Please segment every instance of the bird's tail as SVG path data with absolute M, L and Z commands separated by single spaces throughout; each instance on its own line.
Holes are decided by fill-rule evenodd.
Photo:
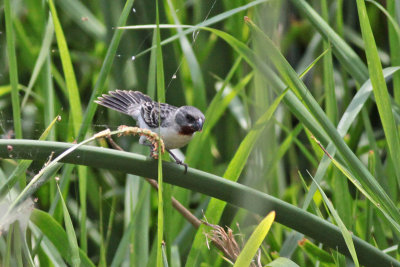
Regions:
M 109 94 L 104 94 L 95 101 L 96 103 L 109 108 L 113 109 L 122 113 L 132 115 L 136 120 L 140 112 L 140 105 L 145 102 L 152 102 L 152 99 L 148 96 L 138 91 L 117 90 L 115 91 L 109 91 Z

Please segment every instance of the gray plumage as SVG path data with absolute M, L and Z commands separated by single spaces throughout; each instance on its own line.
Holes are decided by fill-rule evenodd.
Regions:
M 156 128 L 160 126 L 165 127 L 170 126 L 168 125 L 172 123 L 172 121 L 168 120 L 169 116 L 177 111 L 177 107 L 169 105 L 164 103 L 150 102 L 146 102 L 142 104 L 141 109 L 141 115 L 146 124 L 152 128 Z

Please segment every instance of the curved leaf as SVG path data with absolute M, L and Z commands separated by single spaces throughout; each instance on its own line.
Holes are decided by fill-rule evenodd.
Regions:
M 274 220 L 276 212 L 272 211 L 264 218 L 256 228 L 250 237 L 245 246 L 239 255 L 235 262 L 234 267 L 245 267 L 250 266 L 251 263 L 258 250 L 269 231 L 270 228 Z

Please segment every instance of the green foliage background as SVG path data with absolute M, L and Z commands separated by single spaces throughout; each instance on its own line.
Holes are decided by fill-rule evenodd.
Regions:
M 315 1 L 293 0 L 150 1 L 4 0 L 0 2 L 0 157 L 0 260 L 0 266 L 94 266 L 230 266 L 215 246 L 208 248 L 205 234 L 211 227 L 203 225 L 197 230 L 171 206 L 171 195 L 199 218 L 232 229 L 241 247 L 261 220 L 271 210 L 276 210 L 276 220 L 261 246 L 261 265 L 336 266 L 360 265 L 371 266 L 400 265 L 397 245 L 400 237 L 399 187 L 400 177 L 400 143 L 398 129 L 400 118 L 400 26 L 400 4 L 393 0 L 384 2 L 329 0 Z M 175 105 L 194 105 L 207 114 L 204 128 L 179 155 L 192 169 L 185 175 L 181 167 L 171 163 L 160 164 L 148 158 L 148 149 L 137 144 L 137 138 L 130 136 L 113 138 L 120 146 L 134 154 L 83 146 L 46 170 L 38 184 L 26 186 L 49 158 L 53 159 L 71 145 L 65 143 L 80 142 L 107 128 L 115 129 L 120 125 L 134 125 L 132 118 L 96 105 L 93 100 L 102 94 L 116 89 L 139 90 L 154 98 Z M 3 228 L 7 220 L 16 214 L 19 202 L 29 196 L 36 200 L 28 226 L 19 228 L 16 223 L 7 231 Z M 142 177 L 158 179 L 163 189 L 159 195 Z M 98 139 L 92 146 L 109 147 L 105 139 Z M 19 213 L 26 215 L 32 211 L 29 205 Z M 21 216 L 18 224 L 27 223 L 28 216 Z

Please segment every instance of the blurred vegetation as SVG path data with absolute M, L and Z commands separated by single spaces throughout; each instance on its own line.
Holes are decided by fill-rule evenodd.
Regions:
M 0 5 L 0 157 L 0 266 L 185 266 L 231 266 L 248 240 L 258 240 L 247 251 L 254 252 L 262 241 L 253 266 L 386 266 L 399 266 L 400 214 L 399 210 L 400 146 L 398 127 L 400 120 L 400 5 L 399 1 L 287 0 L 158 1 L 158 10 L 155 1 L 3 0 Z M 204 130 L 196 135 L 189 145 L 176 153 L 192 168 L 185 177 L 181 168 L 167 163 L 156 174 L 157 162 L 137 155 L 149 156 L 148 147 L 139 146 L 137 136 L 112 137 L 124 150 L 135 153 L 128 157 L 120 151 L 97 150 L 81 147 L 71 157 L 47 167 L 37 184 L 27 186 L 48 160 L 53 159 L 69 146 L 60 142 L 80 142 L 107 128 L 114 130 L 120 125 L 134 125 L 132 118 L 96 105 L 93 100 L 102 94 L 117 89 L 138 90 L 176 106 L 194 105 L 206 114 Z M 206 224 L 190 221 L 171 206 L 171 196 Z M 160 195 L 141 176 L 165 179 Z M 276 210 L 276 219 L 269 217 L 270 230 L 260 230 L 264 218 L 272 210 Z M 111 147 L 111 143 L 104 138 L 90 144 L 94 146 Z M 227 237 L 228 242 L 219 245 L 212 233 Z M 228 253 L 223 248 L 233 245 L 239 248 Z M 241 256 L 241 262 L 248 262 L 254 255 Z M 164 231 L 163 238 L 156 239 L 161 226 Z M 35 203 L 25 202 L 18 206 L 29 195 Z M 33 142 L 37 139 L 60 143 Z M 19 143 L 11 139 L 26 139 Z

